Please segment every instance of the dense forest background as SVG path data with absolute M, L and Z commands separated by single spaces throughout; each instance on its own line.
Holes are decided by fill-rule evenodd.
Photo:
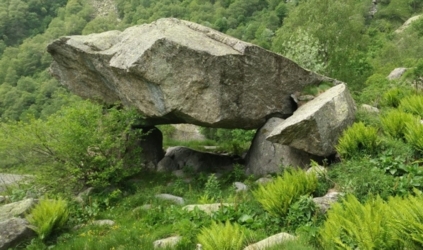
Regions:
M 372 0 L 289 0 L 285 1 L 275 0 L 117 0 L 102 1 L 88 0 L 0 0 L 0 116 L 2 120 L 23 120 L 28 117 L 45 118 L 58 110 L 61 106 L 73 101 L 70 95 L 58 82 L 49 75 L 48 68 L 52 59 L 46 51 L 46 45 L 61 36 L 68 35 L 86 34 L 114 29 L 122 30 L 130 26 L 148 23 L 163 17 L 173 17 L 193 21 L 213 28 L 240 39 L 282 54 L 296 61 L 302 66 L 348 83 L 359 102 L 370 102 L 377 99 L 377 86 L 381 86 L 389 72 L 396 67 L 416 67 L 423 55 L 423 18 L 415 22 L 409 28 L 399 33 L 395 32 L 406 20 L 422 11 L 423 0 L 377 0 L 376 13 L 372 10 L 375 6 Z

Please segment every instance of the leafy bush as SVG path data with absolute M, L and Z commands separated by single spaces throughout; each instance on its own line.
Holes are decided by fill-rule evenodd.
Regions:
M 63 191 L 69 191 L 83 185 L 88 185 L 96 187 L 101 187 L 118 183 L 123 179 L 139 171 L 139 167 L 132 167 L 140 165 L 140 148 L 136 145 L 141 136 L 140 132 L 131 128 L 132 124 L 139 117 L 135 110 L 122 110 L 115 108 L 105 109 L 101 106 L 87 101 L 78 101 L 50 116 L 46 121 L 33 118 L 26 122 L 12 122 L 0 124 L 0 154 L 7 158 L 15 158 L 28 165 L 43 169 L 41 177 L 45 185 Z M 58 178 L 63 185 L 57 185 Z
M 393 233 L 390 227 L 388 216 L 389 216 L 385 202 L 381 198 L 369 199 L 366 203 L 362 204 L 353 196 L 349 195 L 343 203 L 335 203 L 328 212 L 327 219 L 320 230 L 321 242 L 323 249 L 404 249 L 399 246 L 399 241 L 393 238 Z
M 38 235 L 41 240 L 46 239 L 55 229 L 59 229 L 64 226 L 68 219 L 68 210 L 66 201 L 62 199 L 53 200 L 51 199 L 43 199 L 33 208 L 30 214 L 25 217 L 31 225 L 31 229 L 33 229 Z
M 278 176 L 274 181 L 264 186 L 259 186 L 257 190 L 253 191 L 253 194 L 257 201 L 262 205 L 265 210 L 274 215 L 283 216 L 287 214 L 291 204 L 299 199 L 303 195 L 309 195 L 314 192 L 317 186 L 317 176 L 312 174 L 308 175 L 301 169 L 289 169 L 284 172 L 282 176 Z
M 421 123 L 416 121 L 417 122 L 411 122 L 407 124 L 407 130 L 405 134 L 406 141 L 411 144 L 414 149 L 418 152 L 422 153 L 423 151 L 423 127 Z
M 407 127 L 407 124 L 410 123 L 416 122 L 416 118 L 412 115 L 408 113 L 406 113 L 397 109 L 394 109 L 385 114 L 381 119 L 381 124 L 384 132 L 388 135 L 398 139 L 405 139 L 405 135 Z
M 217 250 L 215 249 L 224 250 L 237 250 L 242 249 L 245 239 L 245 235 L 240 225 L 236 224 L 232 224 L 228 221 L 224 224 L 213 222 L 211 226 L 207 228 L 203 228 L 197 238 L 199 242 L 203 247 L 204 250 Z
M 401 100 L 399 108 L 404 111 L 418 116 L 423 117 L 423 96 L 417 95 L 412 95 Z
M 337 151 L 342 157 L 347 158 L 351 157 L 362 152 L 372 153 L 376 150 L 379 143 L 378 135 L 377 134 L 377 130 L 373 127 L 369 126 L 365 126 L 362 122 L 357 122 L 359 123 L 354 123 L 351 127 L 344 131 L 344 132 L 340 138 L 337 146 L 336 147 Z
M 361 103 L 365 103 L 370 105 L 377 106 L 378 103 L 381 97 L 381 93 L 382 93 L 386 90 L 386 86 L 390 85 L 385 75 L 379 74 L 375 74 L 367 78 L 365 83 L 365 87 L 360 93 L 360 94 L 357 99 Z
M 300 226 L 305 225 L 310 222 L 311 222 L 316 211 L 316 206 L 311 196 L 303 195 L 305 196 L 300 196 L 299 199 L 290 206 L 286 217 L 285 219 L 287 227 L 295 229 Z
M 392 229 L 395 234 L 396 239 L 402 242 L 406 245 L 410 244 L 413 245 L 413 248 L 410 246 L 406 249 L 420 249 L 423 244 L 423 210 L 421 209 L 423 206 L 423 197 L 421 193 L 420 193 L 415 196 L 410 195 L 405 198 L 397 197 L 393 197 L 389 199 L 388 203 L 390 214 L 392 217 Z

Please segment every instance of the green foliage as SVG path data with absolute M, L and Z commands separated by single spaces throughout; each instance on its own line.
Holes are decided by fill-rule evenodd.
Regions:
M 374 127 L 366 126 L 361 122 L 357 122 L 359 123 L 354 123 L 351 127 L 344 131 L 342 135 L 339 140 L 338 144 L 336 147 L 337 151 L 342 157 L 346 158 L 350 158 L 354 156 L 363 152 L 370 153 L 374 153 L 376 150 L 380 142 L 378 136 L 377 131 Z
M 302 169 L 289 169 L 284 172 L 282 176 L 278 176 L 274 181 L 264 186 L 259 186 L 257 190 L 253 191 L 253 194 L 257 201 L 262 205 L 265 210 L 274 215 L 280 216 L 282 217 L 286 215 L 292 203 L 296 202 L 302 195 L 308 195 L 314 192 L 317 186 L 317 179 L 316 175 L 307 175 Z
M 401 249 L 398 240 L 394 239 L 392 231 L 390 228 L 389 217 L 385 202 L 380 198 L 370 199 L 362 205 L 354 196 L 350 195 L 343 202 L 334 204 L 327 214 L 327 219 L 324 223 L 320 231 L 322 248 L 328 249 Z
M 421 125 L 419 121 L 415 121 L 407 124 L 407 130 L 405 134 L 406 141 L 411 144 L 414 149 L 419 153 L 423 153 L 423 128 L 422 123 Z
M 283 45 L 283 49 L 281 53 L 288 58 L 296 62 L 301 66 L 316 72 L 323 72 L 326 66 L 324 58 L 326 52 L 324 48 L 320 43 L 319 40 L 312 35 L 301 29 L 297 29 L 295 33 L 291 34 L 288 40 L 284 41 Z
M 208 176 L 208 177 L 204 187 L 204 195 L 203 199 L 206 199 L 209 203 L 209 201 L 214 202 L 221 198 L 222 197 L 222 193 L 220 188 L 220 184 L 219 181 L 215 175 L 216 174 L 212 174 Z
M 407 124 L 412 123 L 416 123 L 417 119 L 412 114 L 406 113 L 397 109 L 393 109 L 381 117 L 381 123 L 384 133 L 388 135 L 398 139 L 405 139 L 405 135 L 407 127 Z
M 423 203 L 423 197 L 421 193 L 417 192 L 417 195 L 415 196 L 410 195 L 405 198 L 397 197 L 391 197 L 388 202 L 390 216 L 392 216 L 392 224 L 391 229 L 395 234 L 394 238 L 400 241 L 405 245 L 408 245 L 407 249 L 420 249 L 423 244 L 423 213 L 422 209 Z
M 389 107 L 397 108 L 399 106 L 402 99 L 412 94 L 412 90 L 410 87 L 404 86 L 400 86 L 402 87 L 397 87 L 389 90 L 384 93 L 381 100 L 381 105 Z
M 136 142 L 140 139 L 139 132 L 131 129 L 131 125 L 139 115 L 133 110 L 121 110 L 114 108 L 105 110 L 100 106 L 87 101 L 79 101 L 72 105 L 62 109 L 57 113 L 51 116 L 45 121 L 33 118 L 25 122 L 11 122 L 1 124 L 0 154 L 7 158 L 15 158 L 29 166 L 37 166 L 45 172 L 41 176 L 45 176 L 46 185 L 58 188 L 72 189 L 82 185 L 88 185 L 96 187 L 104 187 L 108 185 L 118 183 L 126 177 L 139 171 L 135 166 L 139 166 L 140 158 Z M 58 181 L 66 185 L 57 186 Z M 48 177 L 44 175 L 48 172 Z
M 31 225 L 31 229 L 33 229 L 38 235 L 41 240 L 45 240 L 54 230 L 58 230 L 64 226 L 68 219 L 68 210 L 66 201 L 60 198 L 55 200 L 51 199 L 44 199 L 40 200 L 38 204 L 32 209 L 30 214 L 25 217 Z
M 398 108 L 404 111 L 420 117 L 423 117 L 423 96 L 419 95 L 411 95 L 413 96 L 406 97 L 402 99 Z
M 255 130 L 231 129 L 225 129 L 207 128 L 203 127 L 200 131 L 205 137 L 209 139 L 214 140 L 218 143 L 220 148 L 233 153 L 239 155 L 248 149 L 255 134 Z
M 241 227 L 237 224 L 232 224 L 228 221 L 224 224 L 212 222 L 211 226 L 207 228 L 203 228 L 197 238 L 199 242 L 203 247 L 204 250 L 213 250 L 217 249 L 228 250 L 238 250 L 242 249 L 245 239 L 245 235 Z
M 386 86 L 390 84 L 385 75 L 379 74 L 375 74 L 371 76 L 366 80 L 364 89 L 360 92 L 360 97 L 359 95 L 358 100 L 359 102 L 375 106 L 378 104 L 381 98 L 381 93 L 384 93 L 386 89 Z
M 317 209 L 312 197 L 305 195 L 299 197 L 297 201 L 291 204 L 288 210 L 287 217 L 286 215 L 285 221 L 287 227 L 295 229 L 301 226 L 305 225 L 310 224 L 312 220 L 315 215 Z

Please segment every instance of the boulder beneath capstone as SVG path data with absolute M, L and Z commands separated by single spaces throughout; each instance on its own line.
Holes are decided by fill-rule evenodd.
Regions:
M 25 219 L 19 218 L 10 218 L 0 222 L 0 250 L 6 250 L 15 247 L 20 243 L 25 240 L 30 238 L 35 237 L 35 232 L 28 228 L 29 224 Z
M 307 85 L 319 85 L 322 81 L 338 83 L 334 80 L 302 68 L 289 59 L 249 43 L 244 42 L 204 26 L 194 23 L 171 18 L 164 18 L 148 24 L 131 27 L 123 31 L 112 31 L 82 36 L 69 36 L 58 39 L 48 45 L 48 51 L 53 57 L 51 72 L 64 85 L 77 95 L 111 104 L 118 102 L 137 108 L 145 117 L 144 124 L 148 126 L 157 124 L 188 123 L 207 127 L 252 129 L 261 127 L 269 117 L 277 116 L 285 118 L 292 114 L 295 108 L 290 96 L 293 92 L 300 91 Z
M 329 89 L 309 102 L 300 107 L 293 115 L 282 122 L 273 130 L 267 138 L 270 142 L 278 143 L 302 150 L 314 155 L 325 157 L 332 155 L 336 152 L 335 147 L 343 131 L 354 122 L 356 109 L 355 103 L 350 94 L 345 84 L 340 84 Z
M 268 120 L 264 126 L 257 131 L 245 158 L 246 174 L 250 175 L 252 174 L 256 176 L 265 176 L 271 173 L 278 173 L 282 171 L 284 167 L 292 166 L 299 167 L 304 167 L 308 165 L 313 156 L 306 152 L 293 148 L 292 147 L 271 142 L 266 139 L 275 128 L 284 121 L 284 119 L 273 117 Z

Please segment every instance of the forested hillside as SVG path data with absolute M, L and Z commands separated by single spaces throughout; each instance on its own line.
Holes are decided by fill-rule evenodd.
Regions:
M 371 0 L 348 0 L 344 1 L 328 0 L 303 1 L 255 0 L 147 0 L 137 1 L 115 0 L 117 12 L 99 13 L 98 8 L 103 1 L 62 0 L 58 1 L 28 0 L 0 0 L 0 118 L 5 119 L 19 120 L 31 115 L 38 117 L 48 117 L 68 100 L 61 95 L 68 95 L 49 74 L 48 69 L 51 59 L 46 52 L 46 45 L 60 36 L 67 35 L 86 34 L 114 29 L 121 30 L 130 26 L 150 22 L 162 17 L 173 17 L 193 21 L 290 57 L 302 65 L 318 72 L 347 82 L 354 91 L 359 92 L 379 78 L 377 74 L 384 76 L 395 67 L 414 67 L 423 55 L 422 20 L 413 23 L 410 28 L 399 34 L 393 32 L 409 18 L 422 11 L 423 0 L 378 0 L 376 14 L 369 13 L 373 5 Z

